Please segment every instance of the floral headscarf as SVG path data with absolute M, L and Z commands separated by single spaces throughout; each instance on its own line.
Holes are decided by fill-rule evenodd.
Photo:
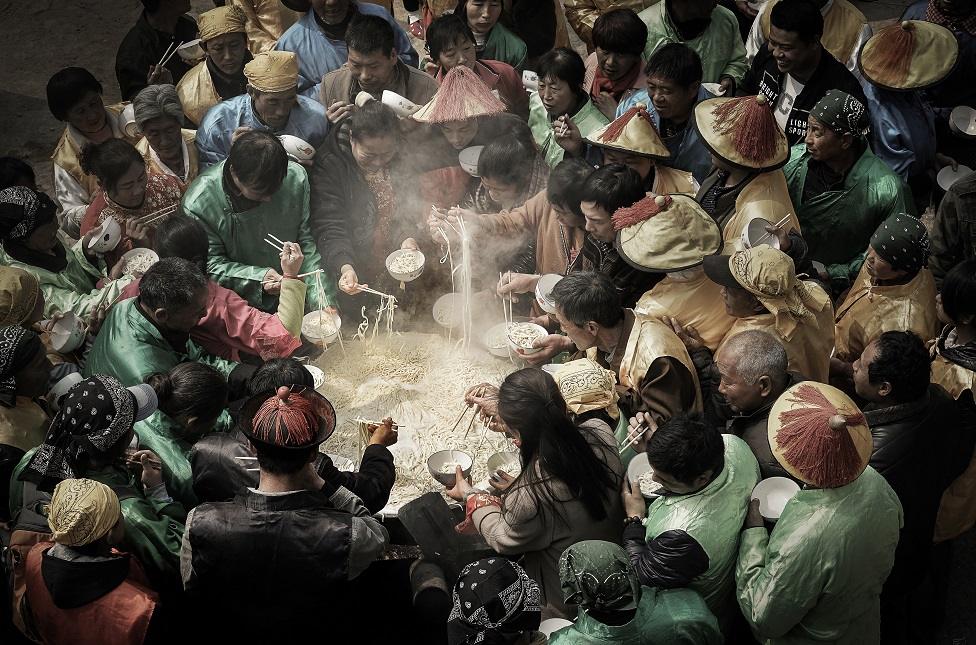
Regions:
M 897 270 L 903 270 L 913 275 L 918 273 L 927 263 L 929 252 L 929 237 L 926 229 L 919 219 L 903 213 L 890 216 L 877 228 L 870 241 L 871 246 L 877 254 Z
M 500 645 L 514 642 L 527 631 L 537 630 L 541 621 L 541 591 L 538 584 L 530 578 L 520 565 L 500 557 L 493 557 L 470 563 L 463 569 L 453 592 L 453 606 L 447 625 L 449 645 L 473 645 L 477 644 Z
M 855 137 L 863 137 L 867 132 L 869 122 L 868 115 L 865 105 L 856 98 L 840 90 L 832 89 L 815 105 L 810 114 L 827 127 L 842 136 L 849 134 Z
M 641 595 L 640 583 L 626 551 L 620 546 L 609 542 L 597 540 L 589 540 L 576 543 L 565 550 L 560 557 L 558 567 L 565 604 L 576 604 L 583 608 L 601 611 L 614 610 L 627 610 L 636 608 Z

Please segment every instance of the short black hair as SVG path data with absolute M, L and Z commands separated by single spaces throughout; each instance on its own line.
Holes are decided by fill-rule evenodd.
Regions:
M 774 5 L 770 13 L 770 25 L 784 31 L 796 33 L 803 42 L 810 43 L 819 41 L 823 34 L 824 28 L 824 21 L 819 7 L 811 0 L 781 0 Z
M 94 92 L 100 95 L 104 93 L 101 83 L 88 70 L 78 67 L 67 67 L 55 73 L 49 80 L 46 87 L 47 102 L 50 111 L 55 118 L 60 121 L 66 121 L 68 112 L 89 92 Z
M 874 360 L 868 367 L 868 379 L 871 384 L 876 386 L 883 382 L 888 382 L 891 386 L 891 399 L 899 404 L 917 400 L 924 396 L 929 387 L 931 372 L 931 361 L 929 353 L 924 343 L 915 333 L 908 331 L 889 331 L 881 334 L 875 341 L 877 349 Z
M 608 164 L 597 169 L 588 176 L 580 192 L 580 201 L 592 201 L 612 215 L 619 209 L 631 206 L 645 197 L 646 193 L 640 174 L 631 168 L 623 164 Z
M 232 144 L 226 162 L 237 178 L 250 189 L 265 195 L 271 195 L 279 190 L 288 172 L 288 156 L 280 140 L 269 132 L 261 130 L 251 130 L 240 135 Z
M 267 391 L 275 390 L 279 387 L 292 385 L 310 387 L 314 387 L 314 380 L 311 374 L 303 365 L 293 358 L 276 358 L 266 362 L 255 371 L 248 382 L 248 392 L 252 395 Z
M 400 138 L 399 119 L 391 108 L 377 101 L 370 101 L 352 113 L 347 122 L 349 138 L 358 141 L 369 138 L 388 137 Z
M 433 60 L 436 64 L 440 54 L 443 50 L 454 46 L 459 40 L 464 39 L 472 43 L 476 42 L 474 35 L 466 21 L 456 14 L 444 14 L 431 22 L 426 31 L 426 49 Z
M 102 143 L 86 145 L 81 153 L 80 162 L 82 169 L 85 173 L 96 177 L 105 191 L 113 190 L 121 178 L 134 165 L 141 165 L 145 168 L 145 160 L 135 147 L 124 139 L 110 138 Z
M 552 50 L 540 57 L 537 63 L 537 74 L 540 81 L 548 78 L 565 81 L 578 95 L 584 95 L 583 83 L 585 76 L 585 64 L 579 54 L 572 49 L 561 47 Z
M 206 230 L 201 222 L 184 214 L 180 211 L 164 220 L 154 230 L 153 248 L 161 259 L 172 257 L 182 258 L 194 263 L 205 273 L 207 272 L 208 250 L 208 239 Z
M 21 180 L 26 179 L 36 185 L 36 176 L 34 171 L 30 164 L 17 157 L 9 156 L 0 157 L 0 190 L 14 186 L 22 185 Z
M 535 161 L 538 151 L 527 124 L 519 120 L 505 135 L 492 139 L 483 148 L 478 160 L 478 173 L 480 177 L 496 180 L 509 185 L 524 185 L 530 180 L 532 167 Z
M 151 309 L 164 309 L 171 311 L 190 305 L 200 290 L 207 287 L 208 279 L 197 265 L 184 259 L 171 257 L 158 261 L 146 271 L 140 282 L 138 299 L 140 303 Z
M 612 328 L 623 320 L 624 313 L 620 297 L 611 279 L 602 273 L 592 272 L 575 272 L 566 276 L 556 284 L 551 293 L 552 298 L 561 313 L 576 326 L 582 326 L 591 321 L 605 328 Z
M 651 436 L 647 443 L 646 452 L 650 464 L 655 470 L 659 470 L 688 485 L 711 469 L 713 478 L 724 469 L 724 441 L 718 429 L 704 422 L 702 415 L 698 413 L 678 413 L 673 417 L 661 423 Z
M 580 195 L 582 187 L 586 180 L 594 171 L 593 167 L 581 158 L 567 157 L 556 165 L 550 173 L 546 190 L 547 198 L 550 203 L 569 210 L 578 217 L 582 218 L 583 214 L 580 207 Z
M 695 83 L 701 83 L 703 76 L 703 69 L 700 57 L 693 49 L 681 43 L 670 43 L 661 47 L 651 56 L 646 65 L 644 72 L 647 77 L 659 76 L 686 88 Z
M 395 40 L 394 30 L 387 20 L 376 15 L 357 13 L 352 20 L 346 33 L 345 40 L 348 50 L 353 50 L 364 55 L 380 52 L 387 56 L 393 53 Z
M 285 475 L 297 473 L 309 463 L 313 455 L 318 452 L 318 446 L 310 446 L 307 450 L 282 448 L 253 441 L 252 444 L 255 450 L 260 469 L 269 473 Z
M 165 372 L 155 373 L 144 379 L 157 394 L 159 409 L 172 418 L 184 418 L 195 417 L 202 421 L 215 421 L 226 407 L 228 395 L 228 387 L 226 377 L 211 366 L 197 362 L 184 362 L 176 365 Z
M 969 316 L 976 316 L 976 259 L 969 259 L 958 264 L 949 271 L 945 276 L 940 294 L 942 307 L 946 315 L 955 323 L 959 324 L 960 319 Z
M 596 19 L 592 29 L 592 41 L 595 46 L 605 51 L 636 55 L 641 55 L 646 45 L 648 30 L 646 25 L 632 9 L 620 8 L 605 12 Z

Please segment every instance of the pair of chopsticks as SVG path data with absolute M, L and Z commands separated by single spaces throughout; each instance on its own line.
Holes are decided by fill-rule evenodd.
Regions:
M 384 293 L 367 287 L 357 283 L 354 287 L 358 289 L 362 292 L 374 294 L 380 296 L 384 298 L 393 298 L 388 294 Z
M 143 466 L 141 465 L 147 464 L 156 468 L 161 468 L 162 465 L 160 461 L 149 459 L 148 458 L 145 462 L 135 459 L 130 458 L 126 460 L 126 464 L 137 465 Z
M 509 324 L 513 323 L 514 320 L 513 315 L 513 300 L 511 291 L 510 290 L 502 299 L 504 321 Z M 503 274 L 499 271 L 499 284 L 502 284 Z M 511 284 L 511 274 L 507 273 L 508 281 L 506 284 Z
M 155 222 L 160 219 L 164 218 L 176 212 L 179 207 L 179 203 L 175 203 L 134 219 L 134 223 L 141 225 L 147 225 Z
M 302 278 L 324 272 L 323 268 L 305 273 L 299 274 L 295 278 Z M 274 284 L 281 282 L 281 279 L 274 279 L 270 280 L 261 281 L 263 285 Z
M 177 53 L 178 48 L 184 44 L 184 41 L 181 41 L 177 44 L 172 41 L 165 51 L 162 57 L 156 66 L 157 70 L 162 67 L 166 65 L 172 57 L 174 55 Z
M 790 214 L 788 214 L 772 226 L 774 231 L 779 229 L 790 219 Z M 773 235 L 773 232 L 766 231 L 752 246 L 754 247 L 757 246 L 772 235 Z
M 382 421 L 377 421 L 360 418 L 356 418 L 352 421 L 369 425 L 378 426 L 384 425 Z M 393 421 L 393 425 L 394 429 L 406 428 L 407 426 L 394 422 Z
M 650 429 L 650 425 L 645 422 L 640 425 L 643 425 L 643 429 L 638 433 L 623 446 L 619 450 L 619 454 L 623 454 L 626 450 L 635 444 L 641 437 L 644 434 Z
M 267 237 L 263 238 L 265 242 L 280 252 L 284 252 L 284 246 L 285 242 L 278 238 L 274 235 L 270 233 L 266 233 Z

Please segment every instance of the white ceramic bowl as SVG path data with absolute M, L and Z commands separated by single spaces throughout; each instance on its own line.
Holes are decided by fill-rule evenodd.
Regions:
M 703 83 L 700 85 L 704 88 L 714 96 L 722 96 L 725 92 L 724 88 L 720 84 L 716 83 Z
M 325 382 L 325 374 L 319 367 L 312 365 L 304 365 L 305 369 L 313 376 L 313 387 L 317 390 L 323 386 Z
M 483 341 L 489 353 L 496 357 L 505 358 L 509 357 L 511 351 L 509 345 L 507 334 L 508 323 L 502 322 L 490 327 L 484 332 Z
M 550 295 L 552 290 L 557 283 L 564 277 L 558 274 L 545 274 L 540 277 L 537 283 L 535 291 L 536 300 L 540 308 L 545 312 L 551 314 L 556 314 L 556 309 L 555 304 Z
M 949 123 L 951 131 L 957 136 L 964 138 L 976 138 L 976 109 L 968 106 L 957 106 L 950 112 Z
M 122 230 L 121 226 L 111 215 L 95 228 L 91 237 L 88 243 L 89 250 L 99 254 L 103 254 L 113 250 L 118 246 L 122 236 Z
M 381 102 L 391 108 L 399 117 L 408 117 L 415 113 L 422 107 L 415 104 L 404 97 L 398 94 L 388 90 L 384 90 L 381 96 Z
M 542 350 L 539 348 L 529 348 L 523 347 L 515 343 L 512 339 L 510 329 L 507 337 L 508 339 L 509 347 L 517 353 L 521 349 L 521 356 L 530 355 Z M 534 323 L 514 323 L 521 325 L 527 325 L 535 331 L 539 338 L 549 335 L 549 332 L 543 327 Z
M 628 465 L 627 474 L 629 481 L 639 484 L 640 478 L 646 473 L 653 473 L 653 469 L 649 463 L 647 454 L 642 452 L 633 457 Z M 642 495 L 647 499 L 655 499 L 660 496 L 661 487 L 655 481 L 652 488 L 647 486 L 641 488 Z
M 472 468 L 473 460 L 472 456 L 464 451 L 456 450 L 441 450 L 433 454 L 428 458 L 427 463 L 428 469 L 431 475 L 441 484 L 449 488 L 454 486 L 456 478 L 455 468 L 448 473 L 442 472 L 442 468 L 447 464 L 454 463 L 461 466 L 464 477 L 468 477 Z
M 278 137 L 289 156 L 299 163 L 309 162 L 313 160 L 316 152 L 315 148 L 301 138 L 291 135 L 285 134 Z
M 776 520 L 780 517 L 786 505 L 800 489 L 799 485 L 791 479 L 783 477 L 770 477 L 759 482 L 752 492 L 751 499 L 758 499 L 760 503 L 760 513 L 765 519 Z
M 489 457 L 486 463 L 489 475 L 493 475 L 496 471 L 501 470 L 514 477 L 518 475 L 521 471 L 521 459 L 519 453 L 505 451 L 495 453 Z
M 385 265 L 390 275 L 396 280 L 403 282 L 410 282 L 418 278 L 423 273 L 425 265 L 425 257 L 423 253 L 418 250 L 404 249 L 398 249 L 389 254 L 385 261 Z M 393 262 L 403 256 L 414 257 L 419 260 L 419 267 L 411 271 L 405 272 L 397 272 L 392 267 Z
M 460 326 L 462 313 L 461 298 L 459 294 L 451 293 L 447 293 L 437 299 L 433 305 L 432 314 L 435 321 L 441 326 L 445 328 L 455 328 Z
M 47 396 L 47 400 L 52 403 L 55 410 L 59 409 L 59 399 L 63 396 L 75 385 L 83 381 L 84 377 L 81 372 L 72 372 L 59 380 L 50 390 Z
M 541 622 L 538 631 L 544 634 L 548 638 L 555 632 L 565 627 L 572 626 L 574 622 L 561 618 L 550 618 Z
M 332 461 L 334 466 L 341 472 L 351 472 L 355 471 L 355 463 L 350 459 L 339 455 L 328 453 L 327 455 Z
M 87 326 L 82 319 L 72 312 L 69 311 L 59 320 L 54 324 L 50 333 L 52 348 L 59 353 L 66 353 L 74 351 L 83 345 L 87 332 Z
M 184 43 L 177 48 L 177 53 L 184 62 L 191 63 L 202 60 L 205 56 L 205 52 L 201 45 L 201 39 L 198 38 Z
M 536 72 L 529 70 L 525 70 L 522 74 L 522 80 L 524 88 L 528 91 L 533 92 L 537 92 L 539 79 Z
M 160 259 L 156 252 L 150 249 L 144 248 L 135 248 L 122 255 L 121 260 L 123 261 L 122 270 L 123 274 L 128 275 L 134 275 L 134 271 L 142 271 L 143 273 Z
M 309 340 L 316 343 L 331 343 L 337 340 L 341 327 L 341 319 L 338 314 L 331 314 L 324 311 L 317 310 L 306 314 L 303 318 L 302 323 L 302 334 Z M 334 331 L 323 333 L 320 323 L 320 314 L 322 323 L 327 323 L 330 319 L 334 326 Z
M 774 223 L 760 217 L 757 217 L 750 220 L 742 232 L 741 237 L 742 244 L 744 249 L 752 248 L 758 242 L 759 245 L 768 245 L 775 249 L 779 249 L 779 240 L 774 233 L 767 234 L 766 229 L 767 226 L 772 226 Z M 763 235 L 767 236 L 763 239 Z
M 972 173 L 972 169 L 964 165 L 960 164 L 955 172 L 951 166 L 945 166 L 937 173 L 937 182 L 942 189 L 946 191 L 958 180 Z
M 473 177 L 479 177 L 478 170 L 478 164 L 484 145 L 466 147 L 458 153 L 459 163 L 463 170 Z
M 139 137 L 140 133 L 137 124 L 135 123 L 134 106 L 132 103 L 127 103 L 118 117 L 120 130 L 121 129 L 129 139 L 135 139 Z

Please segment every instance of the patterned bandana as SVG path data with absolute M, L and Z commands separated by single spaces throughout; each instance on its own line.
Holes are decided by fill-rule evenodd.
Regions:
M 555 373 L 554 378 L 570 412 L 576 415 L 595 410 L 606 410 L 613 420 L 619 418 L 619 410 L 617 406 L 616 375 L 611 371 L 607 370 L 591 359 L 584 358 L 567 362 Z
M 51 490 L 58 482 L 77 477 L 72 464 L 84 455 L 107 453 L 133 426 L 136 410 L 135 396 L 113 377 L 105 375 L 95 375 L 73 386 L 61 401 L 61 408 L 51 425 L 43 444 L 38 448 L 20 477 L 24 480 L 34 482 L 41 490 Z
M 66 479 L 58 484 L 54 489 L 49 506 L 48 521 L 54 539 L 57 543 L 67 546 L 81 546 L 93 543 L 108 534 L 121 518 L 120 502 L 115 492 L 109 487 L 99 482 L 88 479 Z
M 877 254 L 895 269 L 906 271 L 913 275 L 926 266 L 929 252 L 929 237 L 925 226 L 915 217 L 905 214 L 897 214 L 889 217 L 877 228 L 870 241 L 871 246 Z
M 0 329 L 0 405 L 7 407 L 13 407 L 16 400 L 16 383 L 14 374 L 25 366 L 43 346 L 37 334 L 18 326 L 7 326 Z
M 834 89 L 829 91 L 814 107 L 810 113 L 815 118 L 840 136 L 849 134 L 857 138 L 865 136 L 869 125 L 868 115 L 864 104 L 854 97 L 842 91 Z
M 34 311 L 38 298 L 41 294 L 39 282 L 35 276 L 19 268 L 0 266 L 0 326 L 15 325 L 22 325 Z
M 641 595 L 640 583 L 626 551 L 620 546 L 607 541 L 589 540 L 579 542 L 566 549 L 559 559 L 558 567 L 561 586 L 565 603 L 599 611 L 616 610 L 627 610 L 636 608 Z
M 453 607 L 448 620 L 447 630 L 449 645 L 473 645 L 483 643 L 490 645 L 500 645 L 514 642 L 522 636 L 524 632 L 537 630 L 541 621 L 541 591 L 538 584 L 517 564 L 501 557 L 494 557 L 470 563 L 463 569 L 453 592 Z
M 25 240 L 38 228 L 51 221 L 56 213 L 56 208 L 51 200 L 45 194 L 35 192 L 28 188 L 21 186 L 15 186 L 0 190 L 0 240 L 9 241 L 20 241 Z

